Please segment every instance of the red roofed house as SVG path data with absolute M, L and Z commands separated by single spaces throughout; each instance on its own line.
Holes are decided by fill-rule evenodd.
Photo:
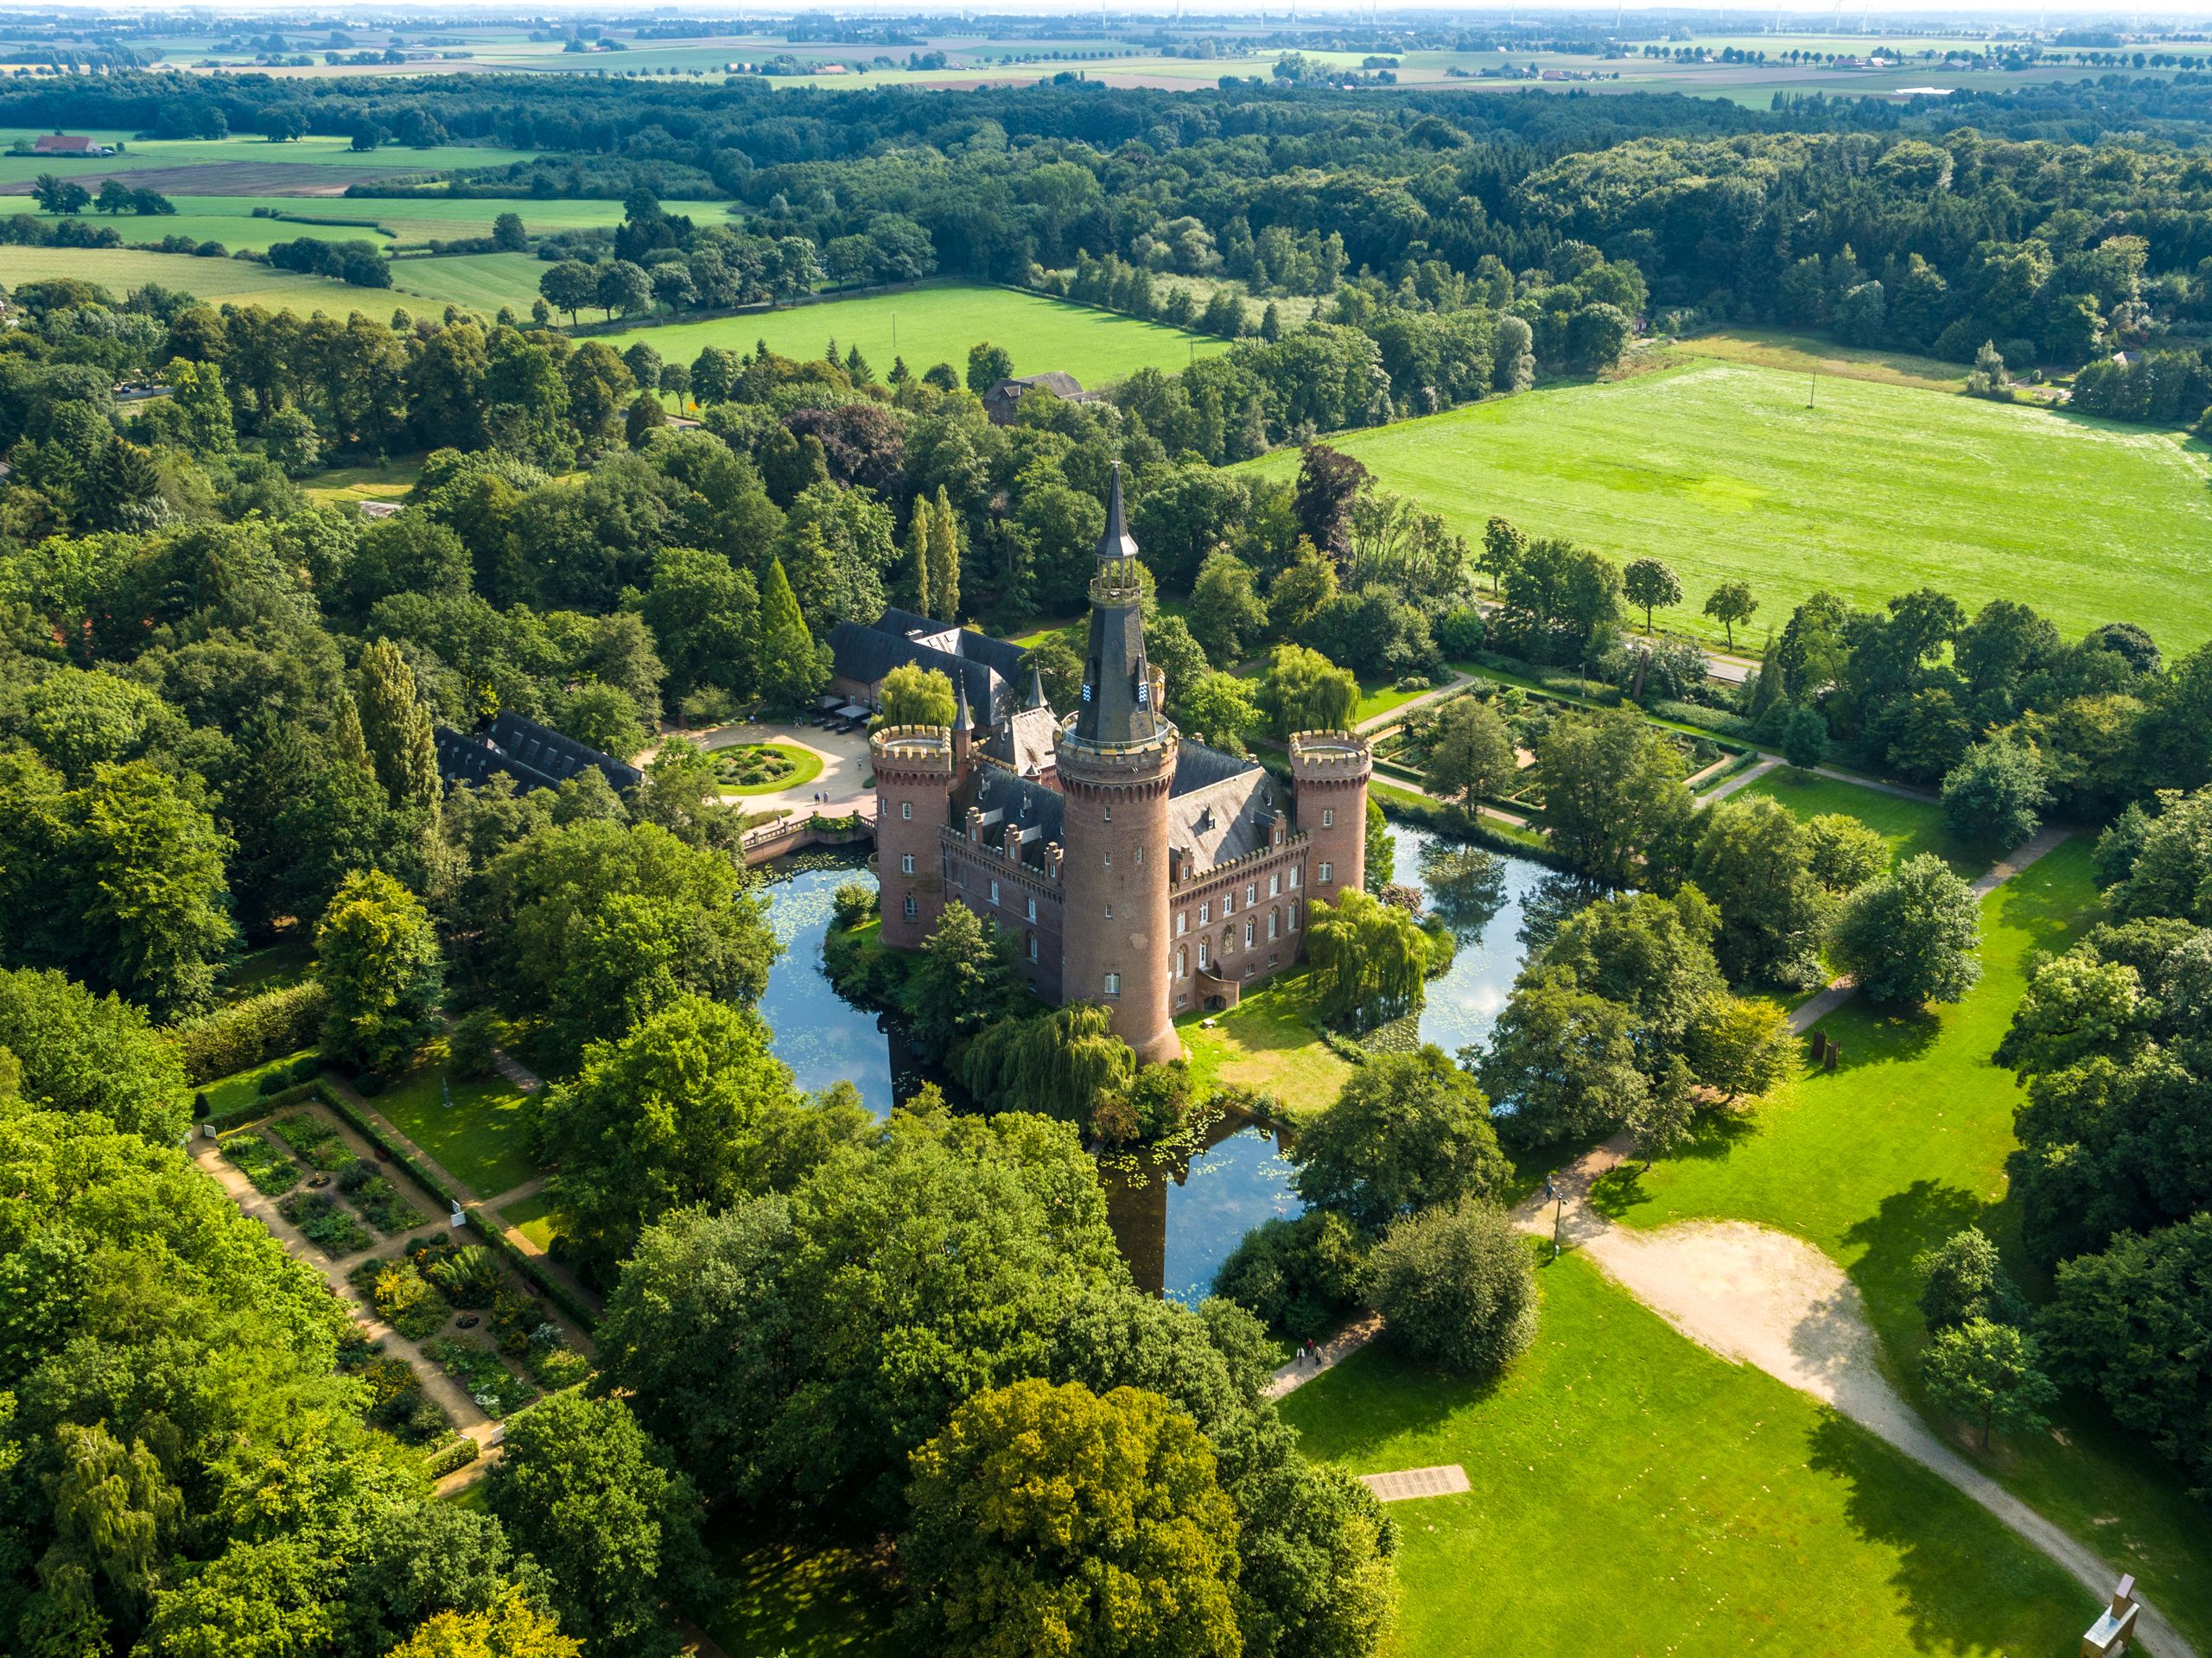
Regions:
M 41 135 L 35 143 L 34 150 L 35 154 L 98 156 L 107 156 L 113 153 L 111 148 L 85 137 L 58 134 Z

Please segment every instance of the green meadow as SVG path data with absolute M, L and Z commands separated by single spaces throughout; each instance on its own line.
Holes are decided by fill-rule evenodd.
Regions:
M 284 143 L 272 143 L 259 135 L 238 135 L 220 139 L 138 140 L 123 130 L 71 128 L 71 133 L 125 147 L 122 154 L 108 157 L 72 157 L 0 155 L 0 184 L 26 181 L 48 171 L 65 177 L 129 173 L 159 168 L 249 165 L 328 168 L 333 176 L 296 188 L 341 191 L 349 174 L 391 175 L 459 168 L 499 166 L 531 159 L 535 152 L 494 147 L 440 145 L 417 149 L 388 146 L 366 153 L 352 150 L 347 137 L 315 135 Z M 48 129 L 0 129 L 0 147 L 32 141 Z M 211 174 L 207 182 L 210 193 L 226 192 L 220 175 Z M 168 194 L 184 188 L 172 182 Z
M 532 235 L 576 228 L 615 227 L 625 215 L 621 201 L 504 199 L 308 197 L 284 194 L 204 195 L 171 193 L 178 212 L 168 215 L 84 213 L 85 221 L 113 227 L 126 242 L 153 241 L 175 233 L 221 243 L 229 250 L 264 251 L 273 243 L 308 237 L 334 241 L 368 240 L 382 250 L 420 248 L 433 241 L 489 237 L 498 214 L 515 211 Z M 664 204 L 669 212 L 689 213 L 700 224 L 723 222 L 727 203 L 674 201 Z M 479 256 L 537 262 L 527 254 Z M 283 218 L 256 216 L 258 208 L 274 208 Z M 533 273 L 529 295 L 537 293 Z
M 2019 1265 L 2018 1209 L 2010 1197 L 2006 1161 L 2018 1149 L 2012 1115 L 2022 1097 L 2011 1074 L 1993 1060 L 2040 951 L 2063 950 L 2099 917 L 2088 839 L 2077 835 L 1996 890 L 1982 904 L 1981 980 L 1958 1004 L 1914 1013 L 1886 1010 L 1854 1000 L 1826 1016 L 1817 1027 L 1842 1046 L 1842 1064 L 1834 1072 L 1806 1066 L 1743 1118 L 1643 1174 L 1632 1168 L 1599 1183 L 1598 1202 L 1627 1225 L 1655 1228 L 1681 1221 L 1738 1218 L 1803 1236 L 1838 1261 L 1862 1293 L 1894 1382 L 1937 1426 L 1917 1383 L 1918 1358 L 1925 1338 L 1914 1258 L 1967 1225 L 1980 1226 Z M 2069 1400 L 2046 1434 L 1999 1438 L 1991 1452 L 1955 1433 L 1952 1445 L 2120 1569 L 2134 1572 L 2165 1614 L 2201 1643 L 2212 1635 L 2212 1529 L 2202 1507 L 2145 1443 L 2119 1430 L 2100 1407 Z
M 1853 378 L 1810 378 L 1746 362 L 1699 361 L 1611 382 L 1560 386 L 1329 440 L 1370 467 L 1382 487 L 1407 493 L 1474 539 L 1491 515 L 1508 516 L 1531 535 L 1567 537 L 1621 560 L 1656 556 L 1680 575 L 1687 600 L 1661 620 L 1718 639 L 1721 632 L 1697 612 L 1719 581 L 1747 580 L 1761 610 L 1737 635 L 1758 642 L 1810 592 L 1823 587 L 1865 607 L 1924 584 L 1944 588 L 1971 609 L 1999 596 L 2031 602 L 2073 635 L 2115 619 L 2143 624 L 2173 653 L 2212 638 L 2212 504 L 2205 446 L 2178 435 Z M 1295 469 L 1298 455 L 1287 448 L 1254 464 L 1280 476 Z
M 434 316 L 443 308 L 398 291 L 350 286 L 336 280 L 238 260 L 121 250 L 94 250 L 0 245 L 0 285 L 11 290 L 22 283 L 44 279 L 73 277 L 101 285 L 119 302 L 138 288 L 151 283 L 212 303 L 257 304 L 310 314 L 319 309 L 340 319 L 355 311 L 384 321 L 397 308 Z
M 896 354 L 917 374 L 941 361 L 964 373 L 968 348 L 986 340 L 1009 351 L 1018 376 L 1063 369 L 1091 391 L 1148 365 L 1171 371 L 1227 347 L 1224 340 L 1043 295 L 996 288 L 948 284 L 895 293 L 741 314 L 714 321 L 664 325 L 602 336 L 619 351 L 643 340 L 667 360 L 690 362 L 708 345 L 747 353 L 761 340 L 778 353 L 799 359 L 819 357 L 834 337 L 841 353 L 856 344 L 879 377 L 887 372 Z
M 2086 1591 L 1967 1498 L 1845 1419 L 1754 1368 L 1732 1364 L 1681 1336 L 1574 1253 L 1541 1267 L 1541 1312 L 1535 1345 L 1497 1382 L 1471 1382 L 1409 1363 L 1382 1344 L 1364 1350 L 1286 1398 L 1282 1407 L 1309 1454 L 1361 1474 L 1459 1463 L 1472 1486 L 1466 1495 L 1393 1502 L 1403 1604 L 1389 1652 L 1401 1655 L 1495 1651 L 1545 1658 L 1637 1654 L 1694 1658 L 1751 1652 L 1788 1658 L 2069 1652 L 2093 1608 Z

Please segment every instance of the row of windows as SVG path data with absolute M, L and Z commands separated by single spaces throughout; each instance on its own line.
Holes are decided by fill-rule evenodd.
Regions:
M 1283 871 L 1270 873 L 1267 883 L 1267 898 L 1273 899 L 1281 895 L 1285 886 Z M 1237 912 L 1236 893 L 1233 887 L 1223 893 L 1220 901 L 1221 913 L 1224 918 Z M 1259 884 L 1256 880 L 1246 883 L 1243 893 L 1243 906 L 1249 909 L 1259 901 Z M 1176 913 L 1175 935 L 1181 937 L 1190 931 L 1191 913 L 1186 908 Z M 1202 927 L 1211 924 L 1213 907 L 1211 900 L 1198 905 L 1198 924 Z M 1300 868 L 1294 863 L 1288 868 L 1287 886 L 1294 891 L 1300 886 Z M 1329 864 L 1321 864 L 1321 880 L 1328 880 Z
M 1265 937 L 1272 944 L 1284 934 L 1296 931 L 1299 926 L 1298 904 L 1294 900 L 1285 911 L 1271 911 L 1267 918 Z M 1197 965 L 1201 971 L 1211 970 L 1217 956 L 1213 939 L 1201 937 L 1197 942 Z M 1243 926 L 1243 945 L 1245 950 L 1254 949 L 1258 941 L 1258 924 L 1255 918 L 1248 918 Z M 1189 946 L 1178 944 L 1176 954 L 1175 977 L 1182 978 L 1189 976 Z M 1236 949 L 1235 929 L 1225 929 L 1219 940 L 1218 953 L 1224 957 Z

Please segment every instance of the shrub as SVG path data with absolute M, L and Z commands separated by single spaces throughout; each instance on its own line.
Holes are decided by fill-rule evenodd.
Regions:
M 477 1460 L 481 1454 L 480 1446 L 474 1439 L 462 1435 L 427 1454 L 423 1460 L 423 1470 L 426 1477 L 435 1481 L 468 1465 Z
M 473 1309 L 488 1307 L 501 1286 L 501 1275 L 493 1253 L 480 1243 L 465 1246 L 430 1267 L 425 1274 L 457 1305 Z
M 373 1164 L 366 1159 L 356 1158 L 352 1161 L 340 1166 L 334 1172 L 334 1183 L 340 1191 L 350 1195 L 359 1191 L 372 1181 L 380 1178 Z
M 1363 1259 L 1357 1235 L 1340 1214 L 1314 1208 L 1294 1220 L 1271 1219 L 1248 1233 L 1217 1272 L 1213 1293 L 1247 1308 L 1277 1334 L 1294 1341 L 1322 1338 L 1338 1326 L 1357 1304 Z
M 1370 1257 L 1365 1279 L 1368 1298 L 1382 1315 L 1389 1336 L 1416 1357 L 1475 1375 L 1494 1374 L 1515 1359 L 1532 1342 L 1537 1322 L 1536 1287 L 1529 1247 L 1500 1210 L 1475 1202 L 1427 1210 L 1395 1222 Z
M 323 1252 L 334 1258 L 355 1254 L 374 1243 L 374 1237 L 327 1191 L 302 1190 L 285 1198 L 279 1206 L 280 1213 Z
M 834 922 L 838 928 L 848 931 L 860 924 L 874 913 L 880 899 L 879 892 L 856 880 L 841 885 L 833 894 Z
M 266 1196 L 276 1197 L 289 1191 L 299 1178 L 299 1166 L 293 1159 L 253 1132 L 234 1135 L 222 1145 L 222 1156 L 245 1174 L 256 1189 Z
M 315 1042 L 326 1009 L 326 999 L 320 982 L 313 979 L 245 998 L 170 1028 L 164 1033 L 184 1067 L 189 1082 L 199 1084 L 249 1069 Z
M 404 1337 L 419 1341 L 443 1326 L 450 1314 L 450 1307 L 419 1272 L 410 1267 L 394 1262 L 383 1263 L 373 1280 L 370 1296 L 379 1315 Z
M 454 1028 L 448 1040 L 448 1063 L 454 1074 L 466 1080 L 480 1080 L 493 1076 L 496 1067 L 497 1032 L 495 1017 L 488 1009 L 479 1009 L 465 1016 Z

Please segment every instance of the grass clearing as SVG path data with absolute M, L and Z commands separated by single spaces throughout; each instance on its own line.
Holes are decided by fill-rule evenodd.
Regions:
M 727 1596 L 718 1605 L 692 1609 L 696 1623 L 733 1658 L 898 1658 L 910 1650 L 891 1629 L 895 1600 L 880 1573 L 868 1560 L 833 1545 L 810 1548 L 784 1536 L 768 1536 L 734 1518 L 710 1523 L 706 1541 L 727 1586 Z
M 1843 1047 L 1842 1065 L 1832 1073 L 1805 1066 L 1732 1132 L 1709 1132 L 1681 1157 L 1601 1185 L 1600 1204 L 1626 1224 L 1655 1228 L 1685 1220 L 1728 1218 L 1766 1224 L 1807 1238 L 1841 1264 L 1862 1292 L 1893 1380 L 1916 1407 L 1923 1401 L 1916 1369 L 1924 1337 L 1913 1258 L 1967 1225 L 1978 1225 L 2017 1261 L 2019 1227 L 2005 1172 L 2019 1091 L 1992 1058 L 2023 992 L 2032 953 L 2064 949 L 2098 913 L 2088 840 L 2075 836 L 1997 890 L 1983 903 L 1982 981 L 1960 1004 L 1920 1014 L 1897 1014 L 1853 1000 L 1818 1026 Z M 2200 1642 L 2212 1636 L 2212 1522 L 2165 1464 L 2094 1407 L 2069 1401 L 2048 1435 L 1998 1441 L 1992 1454 L 1955 1434 L 1953 1446 L 2120 1568 L 2134 1572 L 2164 1612 Z
M 2003 850 L 1967 846 L 1949 832 L 1940 807 L 1857 784 L 1780 766 L 1744 786 L 1739 796 L 1760 795 L 1777 800 L 1801 821 L 1831 813 L 1846 815 L 1878 831 L 1890 846 L 1893 864 L 1927 852 L 1938 855 L 1961 878 L 1978 879 Z
M 261 1096 L 259 1083 L 266 1075 L 286 1070 L 314 1051 L 305 1048 L 210 1082 L 193 1092 L 206 1096 L 210 1115 L 217 1116 L 248 1106 Z
M 352 286 L 334 279 L 283 270 L 245 261 L 118 249 L 90 249 L 0 245 L 0 284 L 10 289 L 41 279 L 72 277 L 99 284 L 119 302 L 149 283 L 212 303 L 259 304 L 272 309 L 287 308 L 305 316 L 320 311 L 341 320 L 354 311 L 386 322 L 396 308 L 432 316 L 443 309 L 394 290 Z
M 2071 1649 L 2093 1609 L 2087 1593 L 1980 1508 L 1861 1429 L 1752 1367 L 1732 1365 L 1681 1336 L 1573 1253 L 1540 1270 L 1543 1309 L 1535 1346 L 1496 1383 L 1465 1382 L 1408 1363 L 1382 1345 L 1364 1350 L 1283 1401 L 1308 1453 L 1361 1473 L 1460 1463 L 1473 1489 L 1465 1496 L 1394 1503 L 1404 1604 L 1389 1651 L 1407 1655 L 1468 1651 L 1470 1630 L 1511 1627 L 1511 1650 L 1540 1658 L 1580 1658 L 1592 1652 L 1700 1655 L 1745 1652 L 1827 1658 L 1846 1655 L 2050 1653 Z
M 525 1095 L 501 1078 L 450 1082 L 450 1106 L 445 1097 L 446 1076 L 441 1051 L 436 1057 L 368 1102 L 478 1197 L 493 1197 L 536 1178 L 541 1172 L 530 1158 L 525 1143 Z
M 402 259 L 392 264 L 394 284 L 400 290 L 429 300 L 495 314 L 502 306 L 511 306 L 527 321 L 532 302 L 539 296 L 538 282 L 551 266 L 528 253 L 507 252 Z
M 1930 391 L 1961 392 L 1967 372 L 1961 365 L 1914 354 L 1852 347 L 1782 331 L 1738 327 L 1703 334 L 1681 341 L 1679 349 L 1694 356 L 1740 363 L 1794 373 L 1854 379 Z
M 1332 1105 L 1353 1067 L 1321 1042 L 1313 1026 L 1307 975 L 1302 971 L 1281 975 L 1243 994 L 1236 1007 L 1217 1015 L 1193 1011 L 1176 1021 L 1188 1051 L 1190 1081 L 1194 1095 L 1201 1099 L 1217 1087 L 1232 1084 L 1270 1094 L 1286 1106 L 1306 1111 Z M 1214 1028 L 1202 1029 L 1200 1020 L 1211 1017 Z
M 1171 371 L 1227 348 L 1223 340 L 1044 295 L 989 287 L 944 284 L 890 294 L 740 314 L 709 321 L 676 323 L 600 336 L 619 351 L 644 340 L 666 360 L 689 363 L 708 345 L 749 353 L 760 340 L 780 354 L 801 359 L 819 357 L 833 337 L 841 354 L 856 344 L 878 378 L 888 374 L 894 357 L 902 355 L 916 375 L 942 360 L 964 375 L 968 351 L 976 342 L 995 342 L 1011 353 L 1017 376 L 1064 369 L 1091 391 L 1148 365 Z
M 550 1250 L 555 1235 L 551 1223 L 552 1200 L 548 1194 L 542 1191 L 503 1207 L 497 1211 L 501 1219 L 516 1229 L 541 1249 Z
M 1707 360 L 1608 383 L 1558 387 L 1330 440 L 1373 470 L 1382 487 L 1406 492 L 1474 540 L 1491 515 L 1509 516 L 1530 535 L 1570 537 L 1620 561 L 1652 555 L 1675 569 L 1687 596 L 1666 623 L 1719 641 L 1723 632 L 1697 612 L 1720 580 L 1746 580 L 1762 606 L 1745 642 L 1754 644 L 1818 587 L 1868 607 L 1931 582 L 1972 610 L 1999 596 L 2031 602 L 2072 637 L 2114 619 L 2143 624 L 2173 656 L 2212 637 L 2212 502 L 2204 444 L 2177 434 L 1853 379 L 1823 379 L 1809 410 L 1805 377 L 1745 363 Z M 1298 452 L 1287 448 L 1255 464 L 1284 478 L 1296 470 Z
M 419 478 L 423 455 L 386 459 L 383 463 L 328 468 L 302 482 L 302 491 L 317 505 L 357 505 L 364 501 L 397 501 L 406 495 Z

